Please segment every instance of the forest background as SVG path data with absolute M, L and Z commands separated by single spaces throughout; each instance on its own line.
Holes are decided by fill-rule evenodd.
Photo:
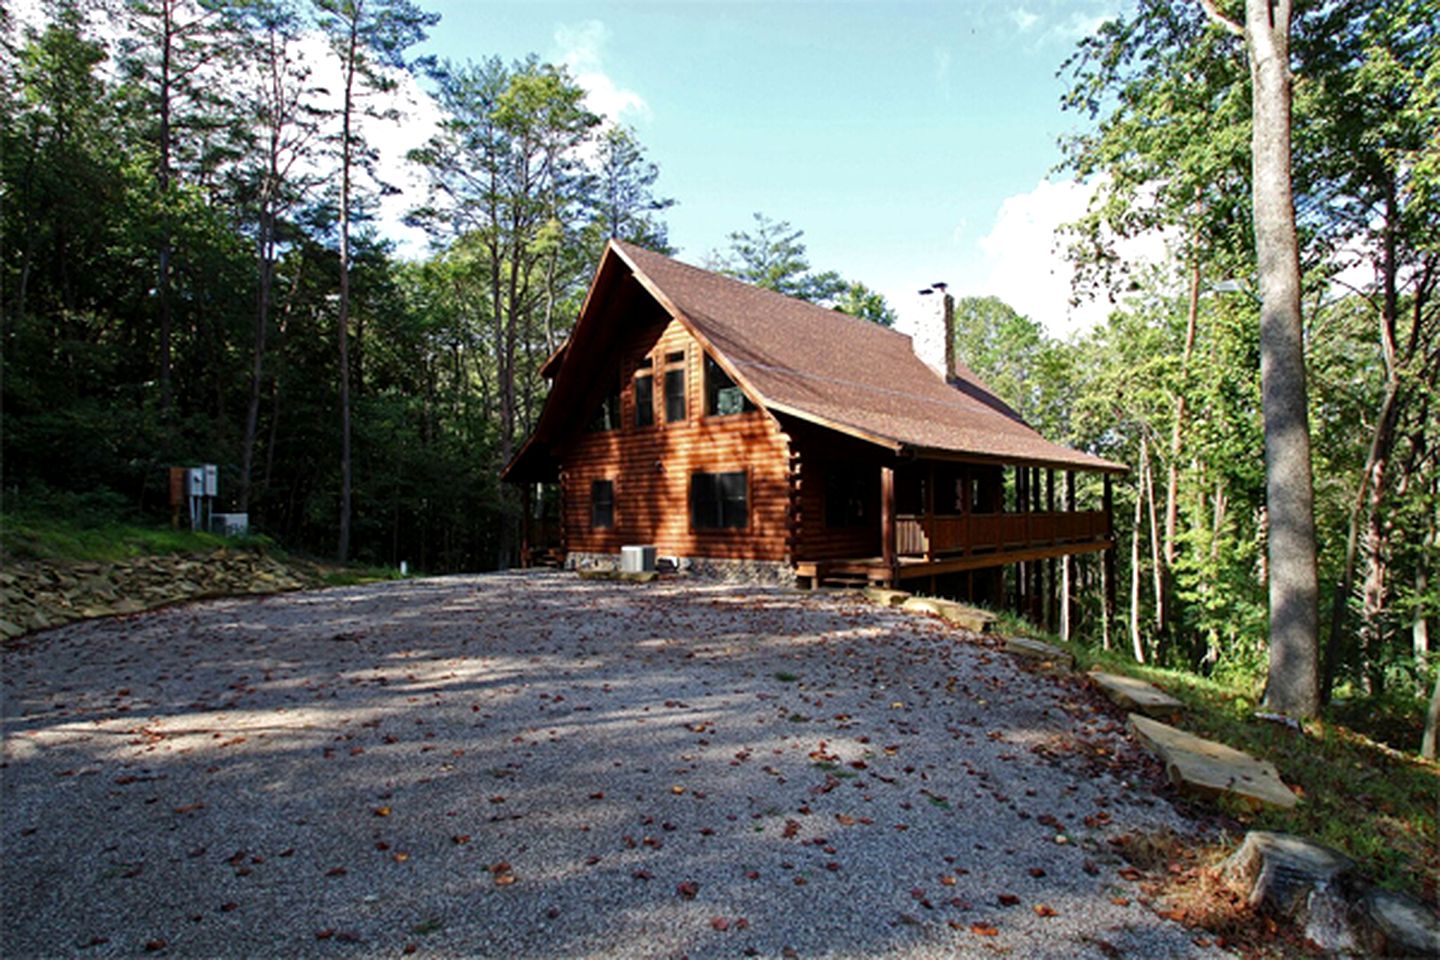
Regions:
M 77 0 L 47 4 L 40 24 L 3 14 L 0 319 L 2 323 L 4 508 L 69 515 L 168 517 L 168 465 L 217 462 L 227 509 L 249 513 L 254 528 L 292 548 L 435 572 L 494 569 L 514 558 L 519 500 L 496 479 L 545 400 L 539 365 L 565 339 L 606 238 L 615 236 L 666 252 L 666 198 L 638 135 L 586 110 L 584 92 L 566 70 L 536 58 L 436 64 L 411 55 L 436 18 L 406 0 Z M 1091 213 L 1064 235 L 1082 287 L 1115 300 L 1108 323 L 1062 341 L 995 298 L 960 300 L 958 353 L 1046 436 L 1132 466 L 1116 503 L 1123 620 L 1103 624 L 1097 587 L 1080 597 L 1079 635 L 1145 659 L 1248 683 L 1264 678 L 1266 651 L 1265 485 L 1251 204 L 1249 81 L 1243 44 L 1208 20 L 1201 5 L 1143 1 L 1084 40 L 1060 69 L 1070 89 L 1064 105 L 1088 124 L 1065 148 L 1067 170 L 1098 185 Z M 1437 468 L 1440 244 L 1440 5 L 1431 0 L 1301 4 L 1293 27 L 1295 181 L 1305 283 L 1304 309 L 1327 693 L 1389 704 L 1417 719 L 1436 678 L 1429 631 L 1440 608 L 1440 472 Z M 888 324 L 895 314 L 862 280 L 811 267 L 798 228 L 748 211 L 704 265 Z M 374 211 L 387 186 L 365 132 L 393 118 L 396 85 L 407 72 L 420 77 L 444 113 L 437 136 L 409 157 L 429 186 L 409 215 L 432 239 L 423 259 L 402 258 L 378 231 Z M 1121 256 L 1126 238 L 1163 237 L 1169 264 L 1138 269 Z M 319 91 L 313 41 L 319 34 L 341 88 Z

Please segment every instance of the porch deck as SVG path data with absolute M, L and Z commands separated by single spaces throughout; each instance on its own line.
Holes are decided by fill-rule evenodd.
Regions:
M 796 575 L 817 584 L 826 580 L 860 580 L 874 584 L 900 584 L 904 581 L 1107 550 L 1115 545 L 1106 511 L 1045 511 L 1007 514 L 903 515 L 895 516 L 893 563 L 883 556 L 804 559 L 795 561 Z

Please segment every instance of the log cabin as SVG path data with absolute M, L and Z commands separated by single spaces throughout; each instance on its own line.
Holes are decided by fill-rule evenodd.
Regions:
M 954 357 L 954 299 L 941 287 L 923 295 L 921 317 L 910 335 L 737 281 L 624 242 L 612 241 L 606 247 L 570 336 L 541 369 L 552 386 L 534 429 L 501 475 L 525 491 L 522 563 L 550 560 L 573 568 L 613 563 L 624 545 L 649 545 L 681 567 L 810 585 L 838 582 L 901 586 L 999 605 L 1007 603 L 1048 623 L 1055 611 L 1055 559 L 1062 558 L 1068 584 L 1072 557 L 1095 552 L 1112 559 L 1111 478 L 1125 467 L 1044 439 Z M 1078 509 L 1076 475 L 1104 496 L 1094 509 Z M 534 493 L 553 484 L 549 523 Z

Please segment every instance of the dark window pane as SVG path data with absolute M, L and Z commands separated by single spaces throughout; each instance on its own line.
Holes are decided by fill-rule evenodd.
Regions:
M 613 482 L 609 480 L 594 480 L 591 485 L 592 527 L 596 529 L 608 529 L 614 526 L 614 489 Z
M 691 491 L 692 523 L 698 529 L 745 528 L 748 523 L 747 475 L 744 471 L 719 474 L 699 473 L 692 474 Z
M 620 428 L 620 410 L 619 387 L 617 383 L 606 396 L 602 398 L 599 408 L 589 426 L 590 431 L 606 431 Z
M 664 383 L 666 416 L 667 422 L 677 422 L 686 420 L 685 373 L 684 368 L 665 371 L 665 379 Z
M 755 409 L 753 405 L 724 370 L 710 356 L 705 357 L 706 414 L 710 416 L 721 416 L 741 413 Z
M 859 527 L 871 522 L 878 502 L 878 471 L 872 468 L 833 466 L 827 470 L 825 481 L 825 521 L 827 526 L 833 528 Z
M 667 364 L 672 363 L 679 363 L 684 361 L 685 355 L 683 350 L 681 351 L 667 352 L 665 359 Z
M 650 375 L 646 375 L 635 378 L 634 385 L 635 415 L 635 427 L 645 427 L 654 424 L 654 378 Z

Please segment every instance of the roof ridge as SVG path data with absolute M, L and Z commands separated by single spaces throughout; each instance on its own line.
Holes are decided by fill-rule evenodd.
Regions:
M 637 245 L 628 241 L 613 239 L 612 243 L 623 248 L 627 255 L 638 251 L 643 257 L 652 257 L 664 260 L 672 265 L 736 287 L 751 296 L 773 297 L 790 304 L 799 304 L 835 318 L 841 318 L 863 325 L 863 329 L 872 329 L 892 335 L 914 340 L 911 335 L 864 318 L 853 315 L 833 307 L 828 307 L 745 281 L 726 273 L 699 266 Z

